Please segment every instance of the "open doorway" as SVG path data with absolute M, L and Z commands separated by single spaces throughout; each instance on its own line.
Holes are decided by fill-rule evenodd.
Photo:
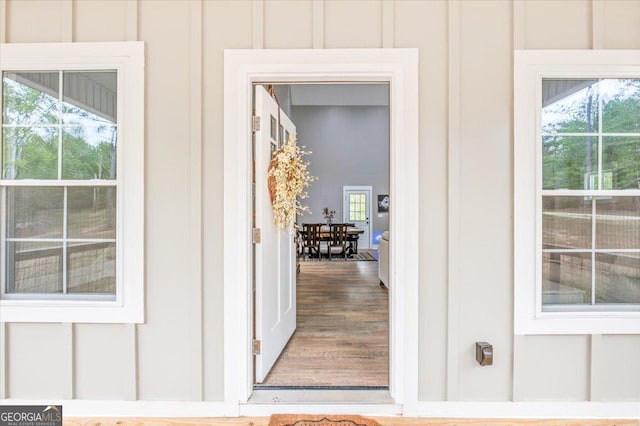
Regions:
M 254 107 L 260 124 L 254 134 L 254 161 L 266 163 L 255 165 L 254 216 L 267 244 L 271 233 L 263 228 L 271 226 L 268 198 L 260 192 L 265 190 L 263 172 L 269 161 L 269 152 L 280 146 L 288 134 L 297 135 L 299 145 L 309 152 L 309 172 L 319 179 L 308 188 L 309 197 L 303 201 L 312 211 L 297 218 L 299 243 L 297 247 L 298 269 L 296 290 L 291 291 L 287 285 L 271 289 L 266 276 L 264 256 L 274 265 L 279 263 L 273 253 L 285 249 L 283 257 L 288 259 L 290 246 L 256 247 L 255 256 L 254 341 L 259 349 L 255 355 L 255 389 L 291 388 L 316 389 L 389 389 L 389 297 L 386 287 L 379 285 L 378 241 L 389 226 L 389 210 L 373 209 L 372 199 L 389 195 L 389 82 L 347 83 L 323 83 L 256 85 Z M 322 237 L 313 251 L 307 245 L 304 230 L 311 224 L 321 225 Z M 341 223 L 348 225 L 349 239 L 340 246 L 332 246 L 332 233 Z M 279 330 L 292 310 L 297 310 L 297 329 Z M 274 278 L 288 281 L 290 269 L 286 264 Z M 297 303 L 291 303 L 286 297 L 296 293 Z M 273 99 L 264 100 L 265 92 Z M 264 339 L 280 340 L 279 344 Z
M 254 367 L 250 338 L 252 334 L 253 278 L 252 214 L 251 105 L 253 84 L 263 82 L 297 83 L 308 82 L 388 82 L 390 97 L 390 152 L 389 231 L 394 244 L 389 244 L 390 353 L 389 392 L 394 404 L 412 404 L 418 401 L 418 263 L 418 154 L 418 49 L 266 50 L 226 50 L 224 62 L 224 196 L 223 200 L 224 218 L 223 252 L 224 312 L 224 401 L 229 408 L 249 412 L 252 405 Z M 341 396 L 313 394 L 314 404 L 331 401 L 344 401 Z M 379 401 L 392 411 L 397 413 L 398 406 Z

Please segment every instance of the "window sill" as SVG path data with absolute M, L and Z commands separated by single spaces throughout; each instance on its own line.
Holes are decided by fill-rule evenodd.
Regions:
M 534 318 L 524 318 L 516 319 L 515 330 L 515 335 L 570 335 L 593 334 L 640 334 L 640 312 L 567 312 L 563 313 L 555 312 L 551 313 L 545 312 Z
M 118 302 L 82 301 L 62 301 L 2 300 L 0 304 L 0 322 L 23 322 L 42 323 L 46 322 L 77 323 L 144 323 L 144 312 L 139 303 L 135 306 L 124 306 Z

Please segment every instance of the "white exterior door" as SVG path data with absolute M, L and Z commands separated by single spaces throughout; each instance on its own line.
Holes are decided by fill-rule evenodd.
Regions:
M 343 186 L 344 201 L 343 204 L 344 222 L 349 223 L 354 223 L 356 227 L 364 231 L 360 236 L 358 242 L 358 249 L 362 248 L 366 249 L 371 248 L 371 206 L 372 186 Z
M 295 330 L 296 326 L 296 275 L 295 248 L 293 234 L 287 231 L 277 230 L 273 222 L 272 208 L 267 183 L 267 174 L 272 154 L 283 142 L 288 134 L 296 135 L 296 128 L 282 110 L 278 115 L 278 105 L 262 86 L 256 85 L 255 90 L 255 104 L 256 116 L 260 118 L 260 130 L 256 131 L 254 152 L 255 170 L 255 227 L 260 229 L 262 242 L 255 244 L 255 339 L 260 342 L 260 352 L 255 358 L 255 375 L 257 383 L 262 383 Z

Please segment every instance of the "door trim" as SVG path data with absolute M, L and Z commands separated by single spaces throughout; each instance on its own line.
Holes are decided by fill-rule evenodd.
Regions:
M 252 331 L 253 302 L 251 224 L 251 119 L 252 85 L 259 82 L 298 83 L 307 82 L 385 82 L 390 84 L 390 190 L 391 200 L 389 226 L 393 241 L 390 245 L 390 392 L 396 404 L 415 404 L 418 396 L 418 238 L 418 123 L 418 49 L 313 49 L 305 50 L 288 49 L 284 50 L 224 50 L 224 234 L 223 238 L 224 334 L 224 401 L 231 407 L 247 403 L 253 389 L 252 359 L 249 341 Z M 393 282 L 402 282 L 400 287 Z
M 368 242 L 369 248 L 376 248 L 371 241 L 372 234 L 373 230 L 372 231 L 373 213 L 372 206 L 373 186 L 369 185 L 370 186 L 343 186 L 343 222 L 350 222 L 347 210 L 347 206 L 346 195 L 347 191 L 366 191 L 369 193 L 368 200 L 369 221 L 368 225 L 369 231 L 369 240 Z

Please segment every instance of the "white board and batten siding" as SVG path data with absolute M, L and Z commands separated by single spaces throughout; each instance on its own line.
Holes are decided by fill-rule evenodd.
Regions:
M 385 0 L 341 1 L 106 1 L 64 0 L 32 1 L 4 0 L 0 2 L 0 39 L 5 43 L 144 40 L 146 51 L 146 242 L 146 324 L 136 325 L 49 324 L 9 323 L 0 325 L 0 397 L 18 400 L 73 400 L 79 414 L 84 400 L 205 402 L 214 404 L 224 400 L 222 219 L 223 179 L 223 50 L 235 48 L 351 48 L 418 47 L 420 58 L 419 234 L 420 292 L 418 398 L 414 413 L 433 416 L 440 402 L 494 404 L 494 416 L 509 403 L 564 401 L 638 403 L 640 396 L 640 335 L 513 336 L 513 49 L 640 49 L 640 1 L 389 1 Z M 495 347 L 494 366 L 481 368 L 473 358 L 474 341 L 489 340 Z

